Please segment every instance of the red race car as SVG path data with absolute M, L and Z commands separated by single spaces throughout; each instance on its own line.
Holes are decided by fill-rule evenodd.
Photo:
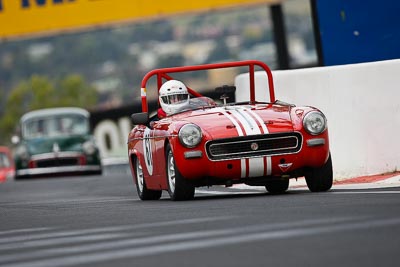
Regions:
M 317 108 L 305 106 L 300 107 L 275 100 L 272 72 L 265 63 L 252 60 L 245 61 L 156 69 L 146 74 L 141 83 L 142 112 L 131 115 L 133 126 L 128 138 L 128 149 L 129 161 L 139 197 L 143 200 L 152 200 L 160 198 L 163 190 L 167 190 L 172 200 L 188 200 L 194 197 L 196 187 L 218 185 L 230 186 L 241 182 L 251 186 L 264 186 L 268 192 L 276 194 L 284 193 L 288 188 L 290 178 L 305 177 L 309 190 L 313 192 L 327 191 L 332 187 L 333 175 L 326 116 Z M 188 87 L 181 81 L 174 79 L 171 75 L 205 70 L 231 68 L 247 67 L 249 72 L 249 88 L 236 88 L 232 85 L 221 86 L 216 89 L 222 96 L 223 103 L 219 104 Z M 147 96 L 147 84 L 150 78 L 156 78 L 161 108 L 155 116 L 149 116 Z M 260 102 L 255 99 L 255 68 L 263 70 L 268 80 L 269 102 Z M 227 103 L 225 96 L 235 90 L 249 90 L 249 101 L 237 103 Z
M 4 146 L 0 146 L 0 183 L 5 182 L 14 178 L 15 174 L 15 168 L 13 159 L 11 155 L 11 152 L 9 148 Z

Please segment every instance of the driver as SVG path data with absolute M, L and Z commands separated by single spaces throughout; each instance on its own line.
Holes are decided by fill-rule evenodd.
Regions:
M 161 107 L 158 111 L 158 115 L 160 119 L 173 114 L 177 112 L 182 107 L 189 104 L 189 96 L 187 88 L 181 81 L 175 80 L 169 80 L 163 84 L 160 88 L 159 93 L 159 100 Z

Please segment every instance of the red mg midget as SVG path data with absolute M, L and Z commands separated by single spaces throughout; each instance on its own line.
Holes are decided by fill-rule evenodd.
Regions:
M 188 200 L 194 198 L 195 187 L 218 185 L 229 186 L 240 183 L 252 186 L 264 186 L 269 193 L 277 194 L 283 193 L 288 189 L 289 179 L 304 176 L 309 190 L 313 192 L 327 191 L 331 188 L 333 179 L 332 163 L 330 154 L 327 121 L 323 113 L 316 108 L 307 106 L 296 106 L 275 99 L 273 77 L 270 68 L 263 62 L 251 60 L 234 62 L 156 69 L 146 74 L 141 83 L 142 112 L 131 115 L 133 126 L 128 138 L 128 149 L 129 161 L 139 197 L 143 200 L 154 200 L 160 198 L 163 190 L 168 191 L 171 200 Z M 171 77 L 186 72 L 229 68 L 242 67 L 248 68 L 249 76 L 249 88 L 236 88 L 232 85 L 222 85 L 216 89 L 222 96 L 223 103 L 218 103 Z M 256 68 L 264 72 L 268 80 L 269 102 L 260 102 L 255 99 L 255 72 Z M 155 78 L 161 107 L 157 115 L 149 116 L 147 96 L 147 85 L 150 78 Z M 249 90 L 250 101 L 236 103 L 227 103 L 225 96 L 235 90 Z

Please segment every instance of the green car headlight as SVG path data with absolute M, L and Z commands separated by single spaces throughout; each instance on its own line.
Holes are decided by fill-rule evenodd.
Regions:
M 84 152 L 88 155 L 92 155 L 96 153 L 97 148 L 95 144 L 91 141 L 87 141 L 82 145 Z
M 198 126 L 194 124 L 185 124 L 179 131 L 178 136 L 181 144 L 184 146 L 188 148 L 192 148 L 196 146 L 201 142 L 202 138 L 202 132 L 199 126 Z
M 26 161 L 29 160 L 29 153 L 28 149 L 25 145 L 21 145 L 17 147 L 16 151 L 16 155 L 21 158 L 21 159 Z
M 320 134 L 326 130 L 327 124 L 326 118 L 321 111 L 311 111 L 304 116 L 303 121 L 303 125 L 306 131 L 312 135 L 316 135 Z

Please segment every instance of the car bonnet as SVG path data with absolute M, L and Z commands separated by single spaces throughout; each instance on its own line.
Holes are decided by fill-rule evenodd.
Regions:
M 293 125 L 290 116 L 290 106 L 270 105 L 258 105 L 256 106 L 234 106 L 218 107 L 210 109 L 193 111 L 187 116 L 183 120 L 193 123 L 199 126 L 210 135 L 212 139 L 233 137 L 251 135 L 293 131 Z

